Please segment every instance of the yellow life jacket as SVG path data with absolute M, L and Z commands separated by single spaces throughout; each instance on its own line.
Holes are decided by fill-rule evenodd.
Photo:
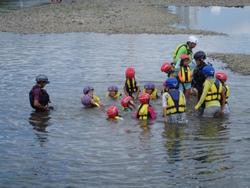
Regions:
M 135 78 L 127 78 L 125 82 L 125 86 L 126 90 L 129 94 L 129 95 L 133 95 L 131 94 L 134 93 L 138 91 L 137 83 L 136 82 Z
M 190 50 L 187 44 L 187 43 L 182 44 L 178 45 L 173 53 L 173 60 L 174 64 L 176 64 L 178 60 L 177 58 L 177 54 L 178 54 L 180 49 L 183 47 L 185 47 L 185 51 L 184 49 L 183 53 L 189 55 L 190 59 L 192 59 L 193 53 L 191 48 Z
M 138 109 L 137 114 L 137 118 L 141 120 L 147 120 L 149 116 L 149 110 L 148 112 L 149 106 L 149 104 L 141 104 Z
M 181 83 L 190 83 L 192 80 L 192 74 L 189 66 L 180 66 L 180 69 L 178 73 L 178 78 Z
M 222 84 L 217 80 L 215 80 L 215 81 L 210 88 L 205 98 L 205 102 L 215 101 L 216 100 L 220 101 L 221 100 L 222 88 Z
M 227 85 L 225 85 L 226 93 L 226 103 L 225 101 L 226 105 L 228 103 L 228 99 L 231 93 L 230 91 L 230 87 Z
M 119 92 L 117 92 L 115 96 L 111 96 L 110 97 L 109 92 L 107 92 L 106 97 L 109 97 L 113 99 L 120 99 L 118 98 L 122 96 L 123 95 Z
M 101 102 L 99 97 L 95 95 L 93 95 L 93 100 L 94 104 L 98 107 L 100 107 L 100 104 Z
M 176 57 L 181 47 L 182 48 L 184 45 L 187 50 L 188 47 L 186 43 L 185 43 L 183 44 L 178 45 L 173 53 L 172 58 L 173 56 L 174 63 L 176 63 Z
M 158 98 L 157 91 L 159 90 L 155 89 L 154 89 L 150 96 L 150 99 L 154 100 Z M 146 93 L 146 91 L 144 88 L 143 93 Z
M 177 90 L 172 90 L 167 93 L 169 93 L 169 97 L 165 100 L 167 100 L 167 106 L 166 111 L 167 115 L 178 113 L 182 113 L 185 112 L 186 105 L 185 104 L 185 97 L 183 93 L 179 93 L 181 92 Z

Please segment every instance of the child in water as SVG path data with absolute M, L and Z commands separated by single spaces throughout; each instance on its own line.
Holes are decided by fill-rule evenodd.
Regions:
M 175 78 L 168 78 L 165 83 L 164 85 L 165 87 L 164 91 L 165 91 L 162 96 L 163 118 L 164 116 L 165 121 L 169 123 L 185 123 L 187 122 L 186 117 L 185 110 L 186 112 L 186 103 L 185 96 L 182 91 L 178 90 L 178 80 Z
M 156 113 L 154 109 L 149 103 L 150 99 L 150 95 L 146 93 L 143 94 L 139 96 L 139 100 L 141 104 L 138 107 L 137 113 L 136 114 L 136 118 L 140 120 L 143 120 L 156 119 Z
M 132 67 L 128 67 L 125 72 L 126 79 L 124 87 L 124 92 L 126 96 L 130 96 L 134 99 L 137 99 L 139 95 L 140 89 L 138 83 L 136 82 L 135 75 L 135 69 Z
M 222 114 L 227 115 L 231 114 L 230 113 L 230 109 L 228 103 L 228 99 L 230 95 L 230 88 L 226 83 L 227 79 L 227 75 L 223 72 L 218 72 L 215 74 L 216 78 L 222 83 L 223 90 L 221 91 L 225 93 L 224 94 L 223 96 L 225 96 L 221 99 L 220 104 L 221 102 L 221 107 L 222 109 L 221 110 Z
M 103 106 L 101 102 L 99 97 L 94 94 L 94 88 L 90 86 L 86 86 L 83 90 L 83 96 L 81 97 L 81 101 L 84 106 L 87 107 L 99 107 L 99 108 Z
M 176 72 L 178 72 L 177 79 L 178 77 L 179 85 L 179 90 L 183 92 L 184 93 L 186 98 L 190 96 L 191 90 L 192 74 L 192 70 L 190 68 L 189 64 L 190 62 L 189 55 L 185 54 L 182 54 L 180 57 L 180 61 L 178 61 L 175 67 Z
M 129 96 L 126 96 L 122 98 L 121 103 L 122 108 L 123 106 L 123 111 L 129 112 L 134 110 L 135 109 L 135 105 L 133 101 L 133 98 Z
M 119 111 L 117 107 L 115 106 L 109 106 L 106 112 L 107 114 L 107 119 L 110 120 L 120 120 L 123 118 L 119 115 Z
M 164 62 L 166 63 L 163 63 L 161 67 L 161 71 L 167 74 L 167 77 L 174 77 L 175 76 L 174 73 L 174 67 L 173 63 L 168 62 Z
M 150 99 L 153 100 L 155 100 L 159 98 L 157 91 L 157 89 L 156 89 L 154 84 L 152 83 L 148 83 L 144 85 L 144 88 L 143 93 L 146 93 L 150 95 Z
M 109 87 L 108 87 L 107 91 L 107 95 L 106 96 L 114 100 L 120 99 L 119 98 L 123 95 L 118 91 L 118 87 L 114 85 L 113 85 Z

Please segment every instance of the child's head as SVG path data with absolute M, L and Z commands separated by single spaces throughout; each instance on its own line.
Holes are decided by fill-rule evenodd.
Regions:
M 214 77 L 215 70 L 214 70 L 213 66 L 209 65 L 206 65 L 202 70 L 203 75 L 207 78 L 210 77 Z
M 139 96 L 139 100 L 141 104 L 149 104 L 150 99 L 150 95 L 148 93 L 144 93 Z
M 170 62 L 164 62 L 161 67 L 161 71 L 167 73 L 171 72 L 174 68 Z
M 227 75 L 223 72 L 220 71 L 215 74 L 215 75 L 217 79 L 221 81 L 221 83 L 225 83 L 227 80 Z
M 135 69 L 132 67 L 128 67 L 125 72 L 125 74 L 126 78 L 130 78 L 130 79 L 135 77 Z
M 121 99 L 121 103 L 122 107 L 127 108 L 131 108 L 131 109 L 135 108 L 134 101 L 133 103 L 133 98 L 130 96 L 126 96 Z
M 150 96 L 152 94 L 155 88 L 155 85 L 152 83 L 147 83 L 144 85 L 145 93 L 148 93 Z
M 106 113 L 107 113 L 108 118 L 113 119 L 117 117 L 118 115 L 119 117 L 119 111 L 117 107 L 115 106 L 109 106 Z
M 188 65 L 190 61 L 190 57 L 186 54 L 182 54 L 180 57 L 181 61 L 181 65 L 184 66 L 188 66 Z
M 85 95 L 93 96 L 94 88 L 90 86 L 86 86 L 85 88 L 84 86 L 83 93 Z
M 165 82 L 164 87 L 165 85 L 165 89 L 177 89 L 178 85 L 178 80 L 175 78 L 168 78 Z
M 108 95 L 111 97 L 115 97 L 118 91 L 118 87 L 113 85 L 113 86 L 108 87 Z

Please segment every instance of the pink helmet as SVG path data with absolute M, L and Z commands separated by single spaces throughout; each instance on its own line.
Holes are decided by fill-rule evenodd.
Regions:
M 223 82 L 226 82 L 227 80 L 227 75 L 223 72 L 217 72 L 215 75 L 217 79 Z
M 170 71 L 172 67 L 171 64 L 172 63 L 166 62 L 163 64 L 162 63 L 161 70 L 162 72 L 166 72 L 165 73 Z
M 127 96 L 123 97 L 121 101 L 121 104 L 124 108 L 128 107 L 128 103 L 132 100 L 133 100 L 131 96 Z
M 125 72 L 126 78 L 134 78 L 135 76 L 135 69 L 132 67 L 128 67 Z
M 148 104 L 150 99 L 150 95 L 147 93 L 143 93 L 143 94 L 139 96 L 139 100 L 141 104 Z
M 118 116 L 119 112 L 118 108 L 115 106 L 109 106 L 106 113 L 107 113 L 108 118 L 116 118 L 114 117 Z
M 190 57 L 186 54 L 182 54 L 180 57 L 181 60 L 188 59 L 190 59 Z

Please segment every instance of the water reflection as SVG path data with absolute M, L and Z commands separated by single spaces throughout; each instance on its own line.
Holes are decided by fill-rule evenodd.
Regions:
M 43 147 L 45 143 L 49 142 L 48 141 L 48 137 L 46 129 L 49 125 L 49 120 L 52 118 L 49 116 L 49 112 L 32 112 L 30 115 L 29 119 L 29 123 L 32 125 L 34 130 L 35 130 L 34 134 L 36 135 L 41 147 Z
M 250 7 L 239 6 L 235 7 L 222 7 L 218 6 L 204 7 L 194 7 L 180 6 L 176 7 L 171 5 L 168 9 L 180 17 L 180 23 L 174 26 L 190 29 L 195 29 L 208 30 L 217 32 L 221 32 L 231 34 L 250 34 L 250 22 L 248 18 L 250 13 Z
M 162 134 L 165 139 L 166 137 L 166 141 L 165 146 L 166 147 L 169 158 L 169 163 L 173 163 L 181 160 L 181 153 L 180 155 L 181 149 L 181 143 L 183 139 L 185 134 L 184 131 L 184 126 L 180 125 L 173 124 L 169 124 L 165 123 L 165 128 L 163 133 Z
M 36 130 L 40 132 L 46 132 L 46 128 L 49 124 L 50 116 L 49 117 L 49 112 L 32 112 L 30 115 L 29 122 L 33 127 Z

